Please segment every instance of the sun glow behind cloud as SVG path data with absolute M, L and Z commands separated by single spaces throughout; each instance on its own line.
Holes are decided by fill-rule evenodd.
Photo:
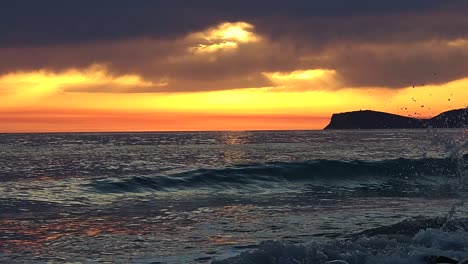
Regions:
M 188 49 L 194 53 L 208 53 L 215 52 L 219 50 L 229 50 L 238 48 L 239 43 L 244 43 L 257 42 L 261 40 L 261 37 L 257 35 L 253 32 L 254 26 L 248 23 L 242 22 L 237 22 L 233 23 L 227 22 L 200 32 L 192 33 L 187 38 L 188 41 L 196 43 L 196 44 Z

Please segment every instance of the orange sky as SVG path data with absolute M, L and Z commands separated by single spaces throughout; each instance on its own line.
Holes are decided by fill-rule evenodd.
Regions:
M 95 63 L 86 67 L 76 68 L 72 67 L 61 70 L 37 70 L 11 71 L 0 76 L 0 132 L 103 131 L 169 131 L 202 130 L 270 130 L 293 129 L 321 129 L 326 126 L 332 113 L 364 109 L 370 109 L 421 117 L 430 117 L 445 110 L 466 107 L 468 95 L 468 77 L 443 83 L 394 88 L 366 86 L 356 87 L 346 83 L 336 69 L 306 68 L 299 66 L 293 71 L 263 71 L 254 76 L 228 82 L 221 77 L 205 81 L 166 77 L 148 79 L 136 72 L 122 73 L 110 70 L 107 64 Z M 174 61 L 205 61 L 217 60 L 219 56 L 236 56 L 246 44 L 259 45 L 273 49 L 266 37 L 256 34 L 254 25 L 243 22 L 218 24 L 203 31 L 190 33 L 177 41 L 181 46 L 186 45 L 184 53 L 178 57 L 170 57 Z M 449 45 L 468 46 L 467 42 L 459 41 Z M 229 87 L 224 89 L 216 89 L 217 85 Z M 205 90 L 198 87 L 216 87 Z

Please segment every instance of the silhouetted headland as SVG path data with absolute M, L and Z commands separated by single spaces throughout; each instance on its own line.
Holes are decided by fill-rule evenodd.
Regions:
M 333 114 L 330 122 L 324 129 L 408 129 L 431 128 L 463 128 L 468 127 L 468 109 L 466 108 L 444 112 L 430 119 L 422 119 L 403 116 L 382 112 L 367 110 Z

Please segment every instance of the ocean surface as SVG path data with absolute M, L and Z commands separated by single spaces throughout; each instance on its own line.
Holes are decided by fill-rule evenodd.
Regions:
M 0 134 L 0 263 L 215 263 L 219 264 L 242 263 L 325 263 L 332 260 L 344 260 L 351 264 L 366 263 L 429 263 L 430 255 L 444 255 L 460 259 L 468 256 L 468 204 L 464 205 L 468 184 L 467 130 L 310 131 L 119 133 L 17 134 Z

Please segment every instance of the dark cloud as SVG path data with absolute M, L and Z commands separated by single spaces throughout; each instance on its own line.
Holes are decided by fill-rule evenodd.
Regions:
M 391 87 L 396 88 L 412 86 L 419 86 L 429 84 L 443 84 L 461 78 L 468 77 L 468 43 L 460 47 L 452 46 L 447 43 L 434 41 L 427 43 L 408 43 L 391 46 L 387 46 L 383 45 L 377 48 L 368 48 L 362 47 L 345 49 L 339 52 L 335 56 L 334 61 L 330 62 L 334 67 L 338 71 L 345 81 L 344 85 L 359 87 L 364 86 Z
M 416 13 L 437 10 L 460 10 L 459 6 L 466 7 L 464 1 L 454 0 L 450 1 L 430 0 L 330 0 L 326 1 L 310 0 L 295 0 L 286 2 L 282 0 L 239 0 L 235 1 L 201 0 L 196 1 L 174 0 L 143 0 L 139 1 L 117 0 L 87 0 L 73 1 L 51 0 L 38 1 L 32 0 L 18 0 L 2 3 L 0 10 L 0 46 L 5 47 L 31 46 L 128 39 L 137 37 L 170 38 L 188 33 L 224 21 L 231 21 L 240 20 L 254 22 L 260 22 L 265 21 L 263 28 L 271 33 L 275 31 L 266 29 L 272 22 L 275 26 L 293 21 L 303 21 L 312 18 L 347 18 L 359 16 L 378 16 L 391 14 Z M 282 17 L 280 21 L 272 19 L 277 17 Z M 320 27 L 320 31 L 328 29 Z M 373 24 L 365 27 L 372 28 Z
M 97 1 L 84 0 L 80 1 L 56 1 L 52 0 L 38 1 L 25 1 L 20 0 L 3 3 L 0 12 L 0 47 L 26 47 L 46 45 L 56 45 L 131 39 L 137 37 L 169 38 L 190 32 L 210 25 L 217 22 L 219 18 L 201 15 L 196 8 L 192 10 L 187 9 L 171 1 L 166 1 L 170 4 L 166 6 L 162 1 L 125 1 L 119 0 L 111 1 L 107 0 Z
M 136 39 L 136 40 L 113 43 L 107 43 L 53 47 L 0 49 L 0 56 L 11 64 L 0 64 L 0 72 L 21 71 L 44 69 L 55 72 L 61 72 L 65 69 L 73 68 L 84 71 L 96 64 L 106 67 L 108 74 L 114 77 L 129 74 L 141 75 L 147 81 L 159 82 L 162 78 L 168 80 L 169 84 L 163 87 L 159 86 L 139 87 L 113 87 L 106 85 L 99 85 L 94 88 L 88 85 L 82 86 L 65 87 L 67 91 L 126 92 L 170 92 L 224 90 L 228 89 L 264 87 L 273 85 L 262 73 L 270 71 L 286 71 L 293 70 L 299 65 L 299 58 L 294 50 L 288 49 L 283 45 L 271 44 L 266 41 L 255 43 L 239 43 L 236 49 L 225 51 L 221 50 L 204 54 L 193 54 L 189 49 L 193 43 L 185 40 L 162 41 L 154 40 Z
M 72 68 L 84 69 L 94 64 L 106 65 L 111 75 L 134 74 L 140 75 L 146 80 L 156 82 L 164 78 L 169 80 L 168 86 L 154 86 L 116 89 L 103 84 L 98 87 L 65 87 L 66 91 L 127 92 L 166 92 L 199 91 L 268 86 L 273 84 L 261 73 L 268 72 L 284 72 L 317 68 L 335 69 L 344 85 L 356 87 L 368 86 L 399 87 L 423 84 L 442 83 L 468 76 L 468 44 L 452 45 L 453 41 L 468 39 L 468 5 L 467 1 L 413 0 L 379 0 L 281 1 L 277 0 L 263 1 L 242 0 L 234 1 L 183 1 L 179 0 L 165 1 L 90 0 L 74 1 L 25 1 L 19 0 L 1 4 L 0 17 L 0 73 L 44 69 L 52 71 L 61 71 Z M 255 26 L 255 33 L 262 37 L 263 41 L 248 43 L 239 43 L 238 48 L 231 51 L 219 51 L 198 55 L 189 52 L 188 48 L 198 43 L 186 38 L 189 33 L 200 31 L 226 21 L 245 21 Z

